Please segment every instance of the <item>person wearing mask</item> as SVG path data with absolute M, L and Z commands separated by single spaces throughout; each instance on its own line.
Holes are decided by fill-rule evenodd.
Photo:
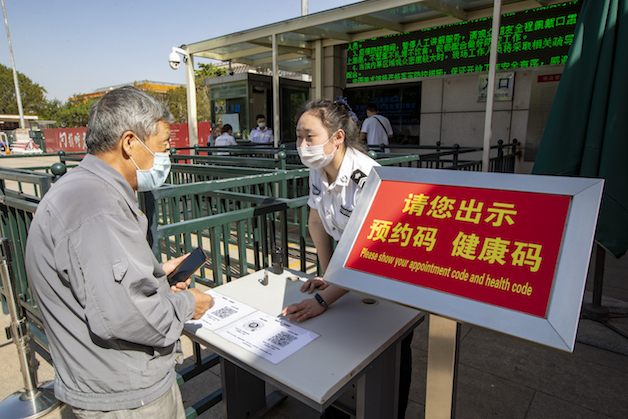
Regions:
M 231 124 L 225 124 L 222 128 L 222 134 L 215 139 L 215 147 L 233 146 L 237 146 L 237 143 L 235 139 L 232 135 L 233 130 Z M 217 152 L 216 155 L 229 155 L 229 152 Z
M 188 255 L 172 259 L 162 265 L 156 259 L 146 240 L 148 221 L 146 215 L 139 209 L 136 192 L 155 190 L 164 183 L 171 168 L 168 151 L 172 115 L 158 100 L 134 87 L 126 86 L 109 92 L 91 107 L 86 136 L 87 153 L 79 165 L 59 179 L 42 199 L 29 229 L 25 255 L 26 271 L 42 316 L 55 369 L 54 391 L 57 399 L 69 405 L 78 418 L 144 418 L 185 419 L 185 414 L 174 368 L 176 362 L 182 362 L 180 335 L 186 321 L 200 318 L 214 303 L 211 297 L 193 288 L 187 290 L 190 280 L 170 286 L 166 278 Z
M 324 275 L 332 256 L 332 239 L 339 241 L 351 216 L 358 203 L 365 183 L 372 169 L 379 164 L 367 155 L 364 143 L 360 140 L 355 115 L 342 97 L 336 101 L 316 100 L 308 103 L 298 121 L 297 128 L 297 150 L 303 164 L 310 168 L 309 187 L 310 185 L 308 229 L 316 249 L 321 269 Z M 306 281 L 300 291 L 311 293 L 318 291 L 315 296 L 285 307 L 281 313 L 291 321 L 302 321 L 320 315 L 330 306 L 349 291 L 326 283 L 323 278 L 319 277 Z M 402 343 L 399 418 L 404 418 L 407 405 L 412 370 L 410 345 L 412 338 L 412 332 Z M 333 409 L 325 413 L 329 417 L 343 417 Z
M 251 142 L 259 144 L 274 144 L 274 138 L 272 129 L 268 128 L 266 124 L 266 120 L 265 116 L 260 114 L 256 118 L 257 127 L 252 130 L 248 138 Z

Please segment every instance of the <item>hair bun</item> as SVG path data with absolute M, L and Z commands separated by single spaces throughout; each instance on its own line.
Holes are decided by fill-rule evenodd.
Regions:
M 353 111 L 346 98 L 342 96 L 338 96 L 335 102 L 335 103 L 340 104 L 346 107 L 348 112 L 349 113 L 356 124 L 358 123 L 358 118 L 354 111 Z

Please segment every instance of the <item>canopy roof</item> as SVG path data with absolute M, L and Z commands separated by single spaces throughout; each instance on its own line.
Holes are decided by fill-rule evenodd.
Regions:
M 258 67 L 270 68 L 272 64 L 272 36 L 276 35 L 278 49 L 277 53 L 279 69 L 289 71 L 312 74 L 312 54 L 317 45 L 325 47 L 395 34 L 408 32 L 482 18 L 491 17 L 494 0 L 369 0 L 329 10 L 211 39 L 181 46 L 187 53 L 198 57 L 242 63 Z M 511 13 L 564 2 L 566 0 L 502 0 L 502 14 Z

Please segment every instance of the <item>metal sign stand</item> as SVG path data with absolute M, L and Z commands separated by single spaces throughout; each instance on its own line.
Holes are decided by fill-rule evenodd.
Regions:
M 429 321 L 428 353 L 426 387 L 425 419 L 452 419 L 455 415 L 455 403 L 457 382 L 458 360 L 460 337 L 460 323 L 434 314 L 430 314 Z
M 13 340 L 17 347 L 21 370 L 23 376 L 25 391 L 15 393 L 0 402 L 0 419 L 14 419 L 37 418 L 47 413 L 61 403 L 55 398 L 53 389 L 45 386 L 38 388 L 36 374 L 33 364 L 29 343 L 30 336 L 25 316 L 18 316 L 18 302 L 9 273 L 9 265 L 11 260 L 9 240 L 1 237 L 0 242 L 1 259 L 0 264 L 0 274 L 11 321 L 11 333 Z

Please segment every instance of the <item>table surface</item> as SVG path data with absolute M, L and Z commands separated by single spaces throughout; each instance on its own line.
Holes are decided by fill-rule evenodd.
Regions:
M 351 291 L 337 301 L 322 315 L 296 324 L 321 336 L 278 364 L 274 364 L 219 336 L 215 333 L 196 324 L 188 323 L 185 327 L 186 334 L 242 368 L 280 388 L 310 406 L 323 405 L 355 378 L 379 355 L 407 331 L 413 328 L 420 322 L 423 315 L 420 311 L 360 292 Z M 273 316 L 280 316 L 281 310 L 288 305 L 314 296 L 299 291 L 303 281 L 313 276 L 285 268 L 283 274 L 276 275 L 268 271 L 268 285 L 263 285 L 259 282 L 265 271 L 259 271 L 215 288 L 215 291 Z M 376 300 L 376 304 L 364 304 L 365 299 Z M 287 277 L 299 277 L 298 281 L 291 281 Z

